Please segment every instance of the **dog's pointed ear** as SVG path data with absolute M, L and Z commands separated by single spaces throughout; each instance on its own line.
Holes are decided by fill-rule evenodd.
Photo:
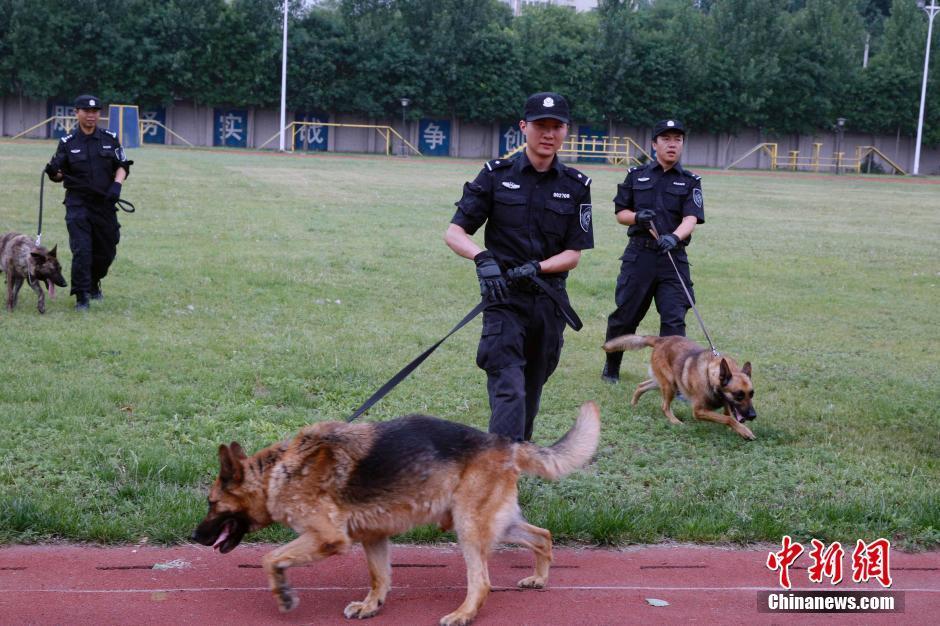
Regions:
M 230 448 L 222 443 L 219 448 L 220 473 L 218 478 L 224 483 L 233 482 L 241 482 L 243 478 L 243 470 L 239 459 L 235 456 Z M 234 441 L 232 445 L 239 446 Z
M 46 256 L 44 253 L 36 251 L 32 251 L 30 254 L 34 261 L 40 262 L 45 260 Z
M 732 378 L 732 373 L 730 368 L 726 360 L 722 357 L 720 364 L 719 380 L 721 388 L 727 386 L 730 382 Z
M 57 245 L 56 245 L 49 251 L 48 256 L 52 257 L 56 257 L 57 255 Z
M 237 460 L 246 459 L 247 455 L 242 448 L 238 442 L 232 441 L 229 447 L 233 457 L 233 459 Z
M 750 361 L 746 362 L 742 368 L 742 371 L 750 380 L 752 372 L 752 367 Z

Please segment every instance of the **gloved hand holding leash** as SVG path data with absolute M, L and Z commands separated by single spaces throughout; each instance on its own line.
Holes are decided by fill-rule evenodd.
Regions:
M 670 251 L 678 245 L 678 239 L 672 232 L 661 236 L 658 233 L 654 224 L 650 223 L 649 227 L 649 231 L 653 238 L 657 241 L 660 251 L 665 253 L 673 266 L 680 284 L 698 321 L 714 355 L 719 356 L 720 354 L 711 339 L 705 326 L 702 318 L 675 262 Z

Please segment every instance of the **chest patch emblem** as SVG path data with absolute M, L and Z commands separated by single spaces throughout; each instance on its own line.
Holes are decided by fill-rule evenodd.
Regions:
M 553 194 L 553 198 L 566 199 L 570 199 L 570 193 L 554 192 Z
M 684 182 L 674 181 L 672 185 L 685 187 L 686 185 L 686 183 Z
M 645 182 L 650 180 L 650 177 L 642 177 L 637 179 L 638 182 Z
M 71 149 L 70 152 L 74 154 L 82 152 L 81 151 L 81 149 Z
M 591 231 L 592 213 L 592 204 L 580 204 L 580 224 L 583 231 L 587 233 Z
M 512 181 L 503 181 L 501 184 L 505 187 L 513 190 L 518 189 L 522 186 Z

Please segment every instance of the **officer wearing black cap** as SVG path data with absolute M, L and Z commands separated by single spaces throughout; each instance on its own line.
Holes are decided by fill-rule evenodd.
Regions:
M 115 133 L 96 127 L 102 102 L 93 95 L 80 95 L 74 102 L 79 127 L 60 140 L 55 154 L 45 168 L 46 174 L 56 183 L 64 180 L 66 216 L 70 247 L 73 255 L 71 270 L 71 293 L 76 296 L 76 310 L 89 309 L 89 299 L 103 300 L 100 282 L 106 275 L 115 257 L 120 234 L 115 203 L 120 197 L 122 185 L 133 162 L 127 159 Z
M 577 266 L 583 250 L 593 248 L 590 177 L 561 163 L 556 155 L 568 133 L 570 115 L 567 101 L 558 93 L 537 93 L 528 98 L 519 126 L 525 136 L 525 149 L 510 158 L 488 161 L 474 181 L 466 183 L 444 241 L 457 254 L 475 262 L 482 297 L 488 305 L 484 313 L 482 334 L 477 353 L 477 365 L 486 372 L 491 415 L 489 430 L 517 441 L 530 440 L 543 386 L 557 366 L 563 342 L 564 319 L 556 302 L 530 279 L 533 274 L 545 281 L 564 302 L 568 302 L 564 284 L 569 271 Z M 470 238 L 485 222 L 484 250 Z
M 621 259 L 622 263 L 615 294 L 616 309 L 608 318 L 607 339 L 634 332 L 654 300 L 660 316 L 660 336 L 685 335 L 685 317 L 690 305 L 666 252 L 670 251 L 686 285 L 692 291 L 686 248 L 696 225 L 704 222 L 704 205 L 700 177 L 684 169 L 679 163 L 682 153 L 686 131 L 682 123 L 676 120 L 663 120 L 654 127 L 652 143 L 656 158 L 645 165 L 630 169 L 614 200 L 617 222 L 628 226 L 629 242 Z M 609 382 L 618 382 L 622 352 L 608 353 L 601 378 Z M 654 239 L 651 230 L 655 230 L 660 239 Z

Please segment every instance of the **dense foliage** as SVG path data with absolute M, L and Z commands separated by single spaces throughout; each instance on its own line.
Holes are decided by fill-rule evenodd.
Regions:
M 915 134 L 928 19 L 913 0 L 602 0 L 597 10 L 583 14 L 559 7 L 531 8 L 515 18 L 507 5 L 496 0 L 337 0 L 318 2 L 292 0 L 289 21 L 289 104 L 290 109 L 346 112 L 375 117 L 398 116 L 401 96 L 410 98 L 409 116 L 454 116 L 468 120 L 515 119 L 525 93 L 550 89 L 569 94 L 577 120 L 590 123 L 623 122 L 644 126 L 665 115 L 683 117 L 689 126 L 723 132 L 758 127 L 768 134 L 805 132 L 831 126 L 837 117 L 846 117 L 851 131 Z M 274 107 L 279 101 L 282 4 L 273 0 L 0 0 L 0 93 L 41 99 L 70 97 L 78 90 L 89 90 L 105 98 L 153 105 L 188 99 L 199 104 Z M 933 45 L 934 70 L 928 93 L 927 142 L 940 144 L 940 32 Z

